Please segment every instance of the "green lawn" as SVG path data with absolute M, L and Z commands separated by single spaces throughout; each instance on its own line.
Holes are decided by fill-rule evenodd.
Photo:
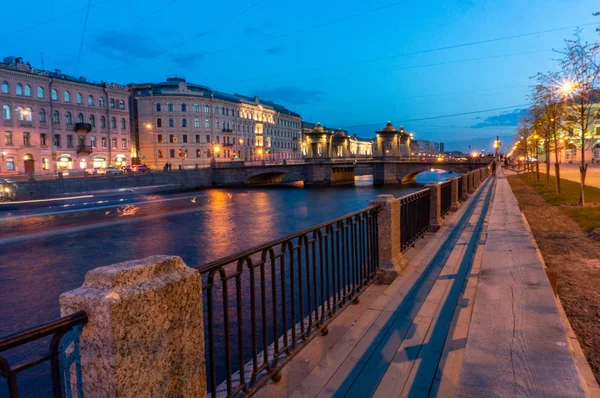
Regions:
M 555 177 L 550 175 L 550 183 L 549 187 L 544 187 L 546 174 L 540 172 L 540 182 L 536 182 L 534 173 L 532 180 L 529 173 L 524 173 L 518 176 L 524 182 L 534 188 L 537 193 L 541 195 L 548 204 L 558 206 L 587 232 L 600 228 L 600 207 L 579 207 L 580 184 L 574 181 L 561 179 L 561 195 L 556 195 L 555 190 Z M 585 186 L 585 197 L 586 203 L 600 203 L 600 189 L 593 187 Z

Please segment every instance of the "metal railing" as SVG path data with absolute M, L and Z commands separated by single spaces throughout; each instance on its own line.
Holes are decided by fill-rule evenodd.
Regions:
M 448 214 L 451 208 L 452 200 L 452 191 L 451 180 L 441 184 L 441 218 Z
M 7 380 L 8 393 L 11 398 L 15 398 L 19 396 L 18 382 L 17 377 L 19 373 L 42 363 L 49 361 L 50 365 L 52 385 L 52 396 L 58 398 L 63 396 L 63 381 L 61 375 L 61 369 L 59 355 L 61 351 L 60 346 L 61 340 L 65 334 L 71 331 L 76 325 L 84 325 L 87 321 L 87 315 L 83 312 L 78 312 L 71 315 L 1 338 L 0 339 L 0 353 L 4 353 L 10 350 L 22 347 L 29 343 L 39 341 L 49 336 L 53 336 L 50 340 L 48 350 L 32 359 L 26 360 L 14 366 L 12 366 L 6 356 L 0 355 L 0 377 Z
M 430 189 L 425 189 L 418 192 L 400 198 L 401 251 L 404 252 L 413 245 L 420 238 L 424 236 L 428 229 L 430 216 L 430 205 L 431 193 Z
M 271 377 L 274 381 L 280 379 L 280 369 L 303 346 L 319 332 L 326 335 L 328 322 L 343 308 L 352 301 L 374 280 L 378 265 L 377 207 L 372 206 L 303 231 L 256 247 L 199 268 L 203 281 L 207 375 L 208 389 L 212 397 L 225 395 L 230 397 L 239 394 L 251 394 Z
M 463 201 L 463 190 L 464 176 L 461 175 L 457 180 L 458 188 L 458 199 L 459 201 Z

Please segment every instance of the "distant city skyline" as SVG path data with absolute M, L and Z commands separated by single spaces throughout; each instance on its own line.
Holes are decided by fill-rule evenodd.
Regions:
M 503 2 L 456 0 L 421 3 L 413 0 L 366 3 L 354 0 L 322 2 L 284 3 L 271 0 L 202 4 L 185 0 L 136 0 L 120 3 L 115 0 L 97 0 L 87 9 L 86 2 L 61 0 L 50 2 L 31 0 L 24 15 L 22 4 L 12 3 L 4 5 L 3 43 L 2 56 L 20 56 L 37 68 L 60 69 L 67 74 L 120 83 L 162 82 L 169 76 L 183 76 L 189 81 L 222 91 L 260 97 L 280 103 L 301 114 L 304 120 L 343 128 L 360 137 L 370 137 L 389 120 L 397 127 L 403 126 L 417 138 L 445 143 L 445 151 L 475 149 L 491 151 L 496 134 L 506 146 L 511 142 L 518 117 L 526 106 L 531 76 L 540 71 L 557 70 L 555 49 L 559 49 L 577 26 L 582 26 L 584 39 L 597 40 L 595 29 L 600 19 L 591 15 L 600 7 L 592 0 L 508 1 Z

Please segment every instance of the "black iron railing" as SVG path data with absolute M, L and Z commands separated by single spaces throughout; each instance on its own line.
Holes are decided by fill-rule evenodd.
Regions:
M 8 389 L 8 394 L 11 398 L 15 398 L 19 396 L 18 380 L 17 378 L 19 373 L 42 363 L 50 361 L 50 365 L 52 385 L 52 396 L 58 398 L 63 396 L 63 379 L 61 376 L 61 368 L 59 359 L 61 340 L 65 334 L 71 331 L 76 325 L 84 325 L 87 321 L 87 315 L 83 312 L 79 312 L 48 323 L 47 323 L 1 338 L 0 339 L 0 360 L 0 377 L 5 378 Z M 49 346 L 47 350 L 32 359 L 26 360 L 14 366 L 9 363 L 9 361 L 4 353 L 14 349 L 18 349 L 23 347 L 29 343 L 33 343 L 42 340 L 48 336 L 52 336 L 48 344 Z
M 430 214 L 430 204 L 431 192 L 429 188 L 400 198 L 400 215 L 401 237 L 401 250 L 404 252 L 413 245 L 420 238 L 427 232 L 429 224 Z
M 452 196 L 452 185 L 451 187 L 452 182 L 450 181 L 441 184 L 441 218 L 448 214 L 451 208 Z
M 326 334 L 328 323 L 338 312 L 352 301 L 374 280 L 378 265 L 377 208 L 373 206 L 284 238 L 270 242 L 207 265 L 199 269 L 203 279 L 207 375 L 208 389 L 212 397 L 251 394 L 270 378 L 277 380 L 280 376 L 280 369 L 303 346 L 319 332 Z
M 458 199 L 459 201 L 463 201 L 463 188 L 464 176 L 460 176 L 457 180 L 458 188 Z

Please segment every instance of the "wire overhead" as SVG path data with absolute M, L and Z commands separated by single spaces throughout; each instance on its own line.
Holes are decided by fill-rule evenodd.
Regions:
M 78 54 L 76 60 L 74 71 L 74 75 L 76 75 L 77 71 L 83 46 L 86 29 L 87 27 L 89 12 L 91 4 L 91 0 L 88 0 L 87 8 L 85 16 L 83 28 L 79 47 Z

